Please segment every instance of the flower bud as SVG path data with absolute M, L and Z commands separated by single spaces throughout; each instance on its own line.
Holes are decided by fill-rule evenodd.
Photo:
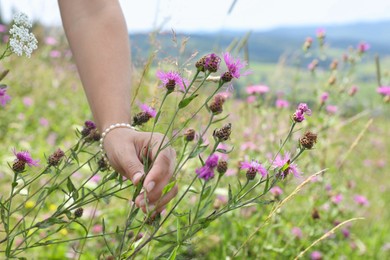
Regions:
M 84 209 L 83 211 L 83 208 L 79 207 L 81 208 L 76 209 L 75 213 L 74 211 L 75 218 L 79 218 L 82 217 Z
M 317 134 L 315 134 L 309 131 L 307 131 L 304 135 L 304 136 L 299 139 L 300 145 L 305 148 L 308 149 L 312 149 L 312 148 L 317 141 Z
M 193 141 L 195 137 L 195 130 L 191 128 L 189 130 L 188 128 L 184 134 L 184 137 L 187 142 Z
M 48 157 L 48 165 L 51 166 L 57 166 L 65 155 L 65 154 L 62 150 L 58 148 L 53 154 Z
M 229 71 L 224 73 L 223 73 L 221 77 L 221 80 L 226 83 L 226 82 L 230 82 L 233 78 L 233 74 Z
M 223 112 L 223 105 L 225 101 L 225 97 L 223 95 L 219 94 L 215 96 L 213 101 L 212 102 L 209 106 L 210 111 L 215 115 L 219 114 Z
M 228 140 L 230 136 L 231 132 L 231 123 L 227 123 L 229 124 L 226 124 L 221 128 L 214 131 L 213 136 L 219 140 L 220 142 Z
M 249 181 L 253 180 L 256 176 L 257 172 L 258 171 L 254 168 L 249 168 L 246 173 L 246 176 Z
M 228 168 L 228 163 L 226 161 L 222 160 L 221 159 L 218 163 L 217 168 L 217 172 L 221 174 L 219 175 L 221 175 L 225 174 Z
M 142 125 L 143 124 L 147 122 L 148 122 L 151 117 L 149 113 L 145 112 L 139 112 L 139 113 L 135 115 L 133 119 L 133 123 L 132 126 Z
M 12 168 L 14 172 L 19 173 L 24 171 L 25 169 L 25 165 L 26 163 L 24 161 L 17 159 L 13 164 Z

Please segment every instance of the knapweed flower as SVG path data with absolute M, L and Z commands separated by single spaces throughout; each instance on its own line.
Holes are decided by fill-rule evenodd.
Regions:
M 321 28 L 318 28 L 316 31 L 316 37 L 320 39 L 324 39 L 326 35 L 326 33 L 325 29 Z
M 311 37 L 307 37 L 302 47 L 304 51 L 307 51 L 311 47 L 313 40 Z
M 289 102 L 286 100 L 281 99 L 277 99 L 275 103 L 276 107 L 279 108 L 288 108 L 289 106 Z
M 377 92 L 382 95 L 385 96 L 390 96 L 390 86 L 381 86 L 377 88 Z
M 220 175 L 224 175 L 228 169 L 228 165 L 227 161 L 221 159 L 218 163 L 217 167 L 217 171 Z
M 255 178 L 256 174 L 257 173 L 262 175 L 262 177 L 266 177 L 268 173 L 266 169 L 258 162 L 254 160 L 253 160 L 250 162 L 247 161 L 241 162 L 240 169 L 243 170 L 247 170 L 246 175 L 248 180 L 252 180 Z
M 326 92 L 324 92 L 323 94 L 322 92 L 320 99 L 320 103 L 323 104 L 328 100 L 329 96 L 330 95 Z
M 290 162 L 291 158 L 290 157 L 290 152 L 289 154 L 288 152 L 283 155 L 285 156 L 278 155 L 275 159 L 272 165 L 274 169 L 279 169 L 281 174 L 282 178 L 285 178 L 288 174 L 292 173 L 295 177 L 299 178 L 301 173 L 299 170 L 296 164 Z
M 283 193 L 283 191 L 279 186 L 275 186 L 271 188 L 270 191 L 270 192 L 273 196 L 277 198 L 281 196 L 280 195 L 284 194 Z
M 204 72 L 208 71 L 212 73 L 217 71 L 219 69 L 220 61 L 221 63 L 221 58 L 215 54 L 213 53 L 207 55 L 202 57 L 201 59 L 197 61 L 195 65 L 199 72 L 200 71 Z
M 4 107 L 5 107 L 6 103 L 11 100 L 11 98 L 7 93 L 7 88 L 0 88 L 0 105 Z
M 146 104 L 141 104 L 140 107 L 142 111 L 135 115 L 133 119 L 133 126 L 141 125 L 149 121 L 150 118 L 154 118 L 157 114 L 156 110 Z
M 38 165 L 39 160 L 34 160 L 31 156 L 29 152 L 27 151 L 16 152 L 15 148 L 13 152 L 16 157 L 16 158 L 12 167 L 15 172 L 20 172 L 24 171 L 25 167 L 26 164 L 31 167 L 34 166 L 38 166 L 39 164 Z
M 293 120 L 296 122 L 301 122 L 306 119 L 305 118 L 304 116 L 305 114 L 309 116 L 311 115 L 311 111 L 305 103 L 300 103 L 297 108 L 295 113 L 293 115 Z
M 314 72 L 317 67 L 319 62 L 317 61 L 319 60 L 315 59 L 309 63 L 307 67 L 309 71 L 310 70 L 312 72 Z
M 340 204 L 343 199 L 343 195 L 339 193 L 340 194 L 337 194 L 331 197 L 331 201 L 335 204 Z
M 44 40 L 46 45 L 52 46 L 57 44 L 57 40 L 53 37 L 49 36 L 44 39 L 46 40 Z
M 338 109 L 338 107 L 334 105 L 328 105 L 327 107 L 326 105 L 326 110 L 329 114 L 333 114 L 337 113 Z
M 354 197 L 354 201 L 359 205 L 363 206 L 367 206 L 369 203 L 368 199 L 365 196 L 361 195 L 355 195 Z
M 301 239 L 303 237 L 302 230 L 298 227 L 293 227 L 291 231 L 291 232 L 295 238 Z
M 214 169 L 217 167 L 219 158 L 218 155 L 214 154 L 213 154 L 209 156 L 205 163 L 205 165 L 200 168 L 196 169 L 195 171 L 199 178 L 203 179 L 206 181 L 213 178 L 214 176 Z
M 241 69 L 242 69 L 248 64 L 245 62 L 240 60 L 239 58 L 235 59 L 231 56 L 229 52 L 226 52 L 223 56 L 226 65 L 229 71 L 222 74 L 221 79 L 225 82 L 229 82 L 234 78 L 240 78 L 240 76 L 244 76 L 249 74 L 249 72 L 247 71 L 241 74 Z
M 87 137 L 91 132 L 91 131 L 96 129 L 96 124 L 92 121 L 88 120 L 84 122 L 84 127 L 81 132 L 82 137 Z
M 178 72 L 172 72 L 174 71 L 168 72 L 166 72 L 158 71 L 156 75 L 162 82 L 163 84 L 162 86 L 166 88 L 169 91 L 167 92 L 172 92 L 175 88 L 176 85 L 178 85 L 182 91 L 185 91 L 186 89 L 184 80 L 180 75 Z
M 321 260 L 323 259 L 322 256 L 321 252 L 317 251 L 313 251 L 310 256 L 310 259 L 313 260 Z
M 2 33 L 6 32 L 7 28 L 7 26 L 3 24 L 0 24 L 0 33 Z
M 358 44 L 357 49 L 359 54 L 362 54 L 366 52 L 370 49 L 370 45 L 368 43 L 362 42 Z
M 56 166 L 60 163 L 62 159 L 65 155 L 65 154 L 62 150 L 58 148 L 53 154 L 48 157 L 48 165 L 51 166 Z
M 29 58 L 34 50 L 38 48 L 37 44 L 38 42 L 33 33 L 30 33 L 29 30 L 32 26 L 32 24 L 29 20 L 27 15 L 23 13 L 19 13 L 14 16 L 13 22 L 14 23 L 9 31 L 11 37 L 9 41 L 11 49 L 11 51 L 20 56 L 24 54 Z
M 195 135 L 196 133 L 194 129 L 190 128 L 191 129 L 187 129 L 184 134 L 184 137 L 185 141 L 189 142 L 194 140 L 195 139 Z
M 256 94 L 261 94 L 259 95 L 267 93 L 269 91 L 269 87 L 265 85 L 254 85 L 246 87 L 246 92 L 251 95 Z

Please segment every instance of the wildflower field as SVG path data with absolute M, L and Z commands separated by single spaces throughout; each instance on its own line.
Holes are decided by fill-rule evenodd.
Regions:
M 220 46 L 205 53 L 185 49 L 185 41 L 173 34 L 173 44 L 178 50 L 179 56 L 158 59 L 153 53 L 163 47 L 156 44 L 149 57 L 134 62 L 131 109 L 134 120 L 130 123 L 142 132 L 160 132 L 176 152 L 176 164 L 173 178 L 165 187 L 163 193 L 169 193 L 177 183 L 178 194 L 159 215 L 152 209 L 145 214 L 131 202 L 141 191 L 142 186 L 134 186 L 102 162 L 99 144 L 100 135 L 96 130 L 69 48 L 62 33 L 15 20 L 16 30 L 11 25 L 0 25 L 0 216 L 0 259 L 320 259 L 390 259 L 390 184 L 387 180 L 390 154 L 390 57 L 375 57 L 368 43 L 358 42 L 341 50 L 331 49 L 324 30 L 316 31 L 296 47 L 297 51 L 276 64 L 255 63 L 245 59 L 245 43 Z M 143 160 L 146 172 L 154 160 L 146 155 Z M 30 34 L 31 29 L 37 38 L 38 46 Z

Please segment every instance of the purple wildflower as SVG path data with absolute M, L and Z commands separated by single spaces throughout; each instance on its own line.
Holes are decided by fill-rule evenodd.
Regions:
M 209 70 L 211 72 L 216 72 L 219 68 L 219 67 L 221 60 L 222 59 L 215 54 L 213 53 L 206 56 L 205 57 L 204 64 L 204 68 L 205 70 Z
M 355 202 L 359 205 L 363 206 L 367 206 L 369 203 L 368 199 L 362 195 L 355 195 L 354 198 Z
M 362 54 L 366 52 L 370 49 L 370 45 L 368 43 L 362 42 L 360 43 L 359 43 L 357 48 L 359 53 Z
M 156 75 L 162 82 L 164 87 L 166 87 L 169 91 L 173 91 L 173 90 L 177 84 L 181 89 L 183 91 L 187 90 L 186 89 L 183 78 L 182 78 L 178 72 L 172 72 L 174 71 L 168 72 L 166 72 L 158 71 Z
M 254 94 L 264 94 L 268 92 L 269 92 L 269 87 L 265 85 L 254 85 L 246 87 L 246 92 L 251 95 Z
M 6 103 L 12 98 L 6 93 L 7 89 L 5 88 L 0 88 L 0 105 L 4 107 L 5 107 Z
M 300 103 L 296 111 L 293 115 L 293 118 L 295 122 L 302 122 L 305 118 L 304 116 L 305 114 L 309 116 L 311 115 L 311 111 L 305 103 Z
M 247 64 L 245 61 L 241 61 L 238 57 L 236 60 L 231 56 L 229 52 L 226 52 L 223 56 L 225 62 L 229 72 L 233 77 L 238 79 L 241 75 L 244 76 L 249 74 L 249 72 L 248 71 L 241 74 L 240 70 L 244 68 Z
M 313 251 L 310 256 L 310 259 L 313 260 L 322 260 L 322 256 L 321 252 L 317 251 Z
M 331 198 L 331 201 L 335 204 L 340 204 L 343 199 L 343 195 L 341 194 L 337 194 Z
M 278 197 L 283 194 L 283 190 L 278 186 L 275 186 L 271 188 L 270 191 L 273 196 Z
M 326 92 L 322 93 L 320 100 L 321 100 L 321 104 L 323 104 L 328 100 L 329 96 L 330 95 Z
M 289 102 L 286 100 L 281 99 L 277 99 L 275 104 L 277 108 L 288 108 L 289 106 Z
M 274 169 L 278 168 L 282 169 L 284 168 L 282 175 L 283 178 L 287 176 L 290 172 L 291 173 L 296 177 L 300 177 L 301 172 L 299 170 L 296 164 L 290 162 L 290 152 L 289 154 L 288 152 L 283 155 L 285 156 L 278 155 L 275 159 L 272 166 L 273 166 Z
M 39 160 L 35 160 L 33 159 L 28 151 L 23 151 L 16 153 L 16 152 L 15 148 L 13 152 L 17 159 L 18 160 L 27 164 L 30 166 L 38 166 L 39 164 L 38 165 Z
M 157 114 L 156 110 L 146 104 L 141 104 L 140 106 L 141 110 L 151 117 L 153 117 L 154 118 Z
M 214 170 L 218 164 L 218 155 L 214 154 L 213 154 L 209 156 L 205 163 L 205 165 L 200 168 L 196 169 L 195 171 L 199 178 L 203 179 L 206 181 L 213 178 L 214 176 Z
M 377 92 L 382 95 L 385 96 L 390 96 L 390 86 L 381 86 L 377 88 Z
M 321 28 L 319 28 L 316 30 L 316 34 L 317 38 L 322 39 L 324 39 L 326 35 L 326 33 L 325 29 Z
M 254 172 L 258 173 L 262 175 L 262 177 L 266 177 L 268 173 L 267 171 L 261 164 L 254 160 L 250 161 L 252 162 L 246 162 L 248 161 L 241 162 L 241 167 L 239 168 L 243 170 L 245 169 L 249 171 L 247 172 Z
M 334 105 L 329 105 L 326 107 L 326 111 L 330 114 L 334 114 L 337 113 L 338 109 L 338 107 Z
M 84 124 L 87 129 L 91 130 L 96 129 L 96 125 L 93 121 L 87 120 Z
M 295 238 L 301 239 L 303 237 L 302 230 L 298 227 L 293 227 L 291 231 Z

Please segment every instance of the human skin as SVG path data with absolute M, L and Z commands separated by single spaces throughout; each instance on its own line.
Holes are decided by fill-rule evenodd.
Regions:
M 115 0 L 58 0 L 62 19 L 65 32 L 76 63 L 81 80 L 95 121 L 100 132 L 104 131 L 110 125 L 118 123 L 129 123 L 131 118 L 130 104 L 131 82 L 131 60 L 130 45 L 125 20 L 119 2 Z M 154 161 L 153 165 L 143 182 L 143 191 L 135 200 L 136 205 L 147 213 L 146 205 L 151 210 L 162 211 L 167 203 L 176 195 L 178 190 L 177 185 L 162 197 L 162 190 L 169 182 L 172 176 L 175 162 L 175 151 L 170 147 L 163 150 L 154 158 L 160 143 L 163 139 L 163 134 L 154 133 L 151 140 L 151 132 L 138 132 L 128 128 L 115 128 L 107 134 L 104 140 L 104 149 L 111 165 L 114 169 L 137 185 L 145 175 L 142 160 L 142 154 L 146 147 L 151 147 L 149 154 Z

